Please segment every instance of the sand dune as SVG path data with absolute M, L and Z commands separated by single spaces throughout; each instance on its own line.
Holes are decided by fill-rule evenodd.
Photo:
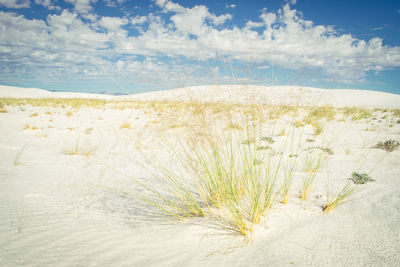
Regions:
M 46 90 L 34 88 L 25 88 L 6 86 L 0 86 L 0 97 L 27 98 L 90 98 L 116 100 L 136 99 L 147 100 L 159 100 L 202 101 L 206 102 L 219 101 L 250 103 L 283 104 L 291 104 L 314 105 L 318 106 L 327 105 L 331 105 L 335 107 L 353 106 L 357 106 L 373 108 L 400 108 L 400 95 L 376 91 L 359 90 L 351 89 L 324 89 L 308 87 L 292 86 L 261 86 L 239 85 L 217 85 L 213 86 L 198 86 L 169 90 L 151 92 L 132 95 L 125 95 L 117 96 L 97 94 L 62 92 L 51 92 Z
M 276 200 L 268 214 L 247 238 L 231 231 L 217 217 L 192 218 L 177 222 L 168 220 L 156 209 L 144 203 L 134 194 L 123 193 L 144 190 L 133 181 L 140 181 L 158 188 L 160 184 L 143 165 L 156 156 L 168 166 L 182 172 L 175 155 L 165 141 L 185 140 L 185 126 L 197 125 L 198 119 L 189 116 L 184 106 L 167 106 L 147 105 L 84 106 L 77 108 L 46 105 L 38 106 L 1 102 L 0 125 L 0 266 L 400 266 L 400 205 L 400 152 L 399 147 L 390 152 L 375 147 L 377 143 L 389 140 L 400 140 L 400 113 L 392 108 L 400 108 L 400 96 L 381 92 L 353 90 L 331 90 L 314 88 L 225 86 L 195 87 L 127 96 L 114 96 L 73 93 L 56 93 L 38 89 L 0 86 L 0 98 L 101 98 L 113 100 L 163 100 L 208 102 L 219 101 L 242 103 L 292 104 L 299 102 L 303 105 L 362 106 L 370 109 L 369 113 L 359 115 L 357 109 L 345 111 L 335 110 L 334 119 L 321 118 L 322 133 L 316 134 L 316 126 L 308 125 L 293 130 L 297 135 L 304 129 L 303 140 L 288 203 L 282 205 L 278 186 Z M 289 114 L 276 119 L 260 117 L 257 121 L 268 157 L 278 157 L 281 146 L 289 132 Z M 357 186 L 360 190 L 345 203 L 328 213 L 322 211 L 329 185 L 335 192 L 346 184 L 354 171 L 369 173 L 375 181 Z M 231 113 L 216 104 L 216 108 L 210 107 L 203 117 L 223 134 L 229 126 L 236 125 L 233 131 L 240 132 L 246 125 L 241 110 Z M 302 155 L 311 150 L 322 154 L 322 163 L 308 200 L 301 200 L 298 196 L 304 171 Z M 146 157 L 137 149 L 145 145 Z M 267 143 L 265 137 L 271 137 L 275 143 Z M 205 125 L 199 125 L 200 133 L 205 131 Z

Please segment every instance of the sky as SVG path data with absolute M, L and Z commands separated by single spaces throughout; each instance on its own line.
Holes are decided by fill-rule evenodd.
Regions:
M 212 0 L 64 0 L 0 0 L 0 84 L 25 87 L 34 87 L 57 91 L 74 91 L 94 93 L 136 93 L 197 85 L 226 84 L 290 85 L 326 88 L 350 88 L 382 91 L 400 94 L 400 1 L 396 0 L 235 0 L 228 1 Z

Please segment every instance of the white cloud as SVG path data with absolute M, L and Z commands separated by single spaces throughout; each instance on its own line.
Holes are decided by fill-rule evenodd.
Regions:
M 131 19 L 131 24 L 133 25 L 142 24 L 147 21 L 147 17 L 145 16 L 137 16 Z
M 171 16 L 171 20 L 174 24 L 178 31 L 184 34 L 192 34 L 196 35 L 203 34 L 208 31 L 209 27 L 206 23 L 207 20 L 212 22 L 216 26 L 222 25 L 228 20 L 232 19 L 232 15 L 228 14 L 217 16 L 209 12 L 207 7 L 202 5 L 200 6 L 195 6 L 192 8 L 185 8 L 180 5 L 168 0 L 157 0 L 156 3 L 159 7 L 161 7 L 163 12 L 173 12 L 176 14 Z
M 58 6 L 52 5 L 52 1 L 50 0 L 35 0 L 34 2 L 39 5 L 41 5 L 45 7 L 50 10 L 60 10 L 62 9 Z
M 49 15 L 45 20 L 28 19 L 14 13 L 0 12 L 0 37 L 0 60 L 3 69 L 0 74 L 4 76 L 6 71 L 11 74 L 17 70 L 22 74 L 30 73 L 39 76 L 71 73 L 77 75 L 84 72 L 102 76 L 102 72 L 114 72 L 127 73 L 131 71 L 146 71 L 150 74 L 159 71 L 166 71 L 172 67 L 156 62 L 157 56 L 180 57 L 205 62 L 210 59 L 222 59 L 227 57 L 243 62 L 251 61 L 263 65 L 272 65 L 293 70 L 317 70 L 337 81 L 348 82 L 362 81 L 369 71 L 375 72 L 400 67 L 400 47 L 383 45 L 383 39 L 360 40 L 349 34 L 341 34 L 330 26 L 316 25 L 311 21 L 305 20 L 301 14 L 287 4 L 277 12 L 268 12 L 265 8 L 257 20 L 248 20 L 243 28 L 232 28 L 224 27 L 224 23 L 233 17 L 229 14 L 218 16 L 210 12 L 207 7 L 201 5 L 187 8 L 168 0 L 156 0 L 156 4 L 164 14 L 160 16 L 152 14 L 125 18 L 113 17 L 103 17 L 90 13 L 84 15 L 87 20 L 82 21 L 82 9 L 76 8 L 75 13 L 65 10 L 60 14 Z M 140 24 L 138 35 L 129 35 L 126 29 Z M 145 56 L 145 61 L 135 60 L 138 55 Z M 90 6 L 83 10 L 90 12 Z M 46 4 L 47 0 L 39 0 Z
M 294 5 L 297 3 L 297 0 L 284 0 L 288 3 Z
M 78 13 L 85 14 L 89 13 L 89 12 L 92 8 L 92 4 L 97 2 L 97 0 L 65 0 L 66 2 L 71 3 L 74 7 L 74 11 Z
M 34 2 L 39 5 L 41 5 L 45 7 L 49 7 L 51 4 L 51 0 L 35 0 Z
M 0 0 L 0 6 L 2 5 L 8 8 L 17 8 L 15 9 L 22 8 L 29 8 L 30 6 L 30 1 L 28 0 Z
M 99 20 L 99 25 L 105 28 L 110 32 L 115 32 L 121 29 L 121 26 L 125 25 L 130 21 L 126 18 L 112 17 L 101 17 L 100 22 Z
M 236 7 L 236 4 L 227 4 L 226 3 L 225 8 L 232 8 L 232 9 Z
M 118 6 L 116 5 L 119 4 L 119 5 L 127 1 L 125 0 L 104 0 L 107 6 L 112 7 Z

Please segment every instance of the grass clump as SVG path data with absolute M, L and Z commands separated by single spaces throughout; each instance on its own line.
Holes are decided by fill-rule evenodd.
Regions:
M 184 142 L 180 139 L 177 145 L 169 144 L 170 152 L 179 164 L 172 169 L 172 164 L 165 164 L 152 153 L 150 157 L 152 168 L 159 173 L 154 175 L 161 184 L 162 189 L 154 189 L 150 186 L 143 185 L 153 196 L 147 203 L 176 218 L 181 219 L 196 216 L 204 216 L 213 215 L 229 225 L 229 229 L 242 236 L 247 237 L 253 230 L 253 225 L 260 223 L 262 217 L 267 215 L 274 200 L 277 177 L 281 160 L 276 158 L 267 156 L 265 151 L 257 149 L 260 145 L 260 139 L 254 126 L 247 126 L 244 132 L 231 129 L 229 133 L 222 128 L 223 134 L 208 134 L 207 138 L 197 139 L 190 136 Z M 244 138 L 252 142 L 241 142 Z
M 307 200 L 310 192 L 312 188 L 313 183 L 318 170 L 319 170 L 321 162 L 321 154 L 315 155 L 311 153 L 307 153 L 307 155 L 304 162 L 304 175 L 302 185 L 299 193 L 299 197 L 303 200 Z
M 77 155 L 84 156 L 88 156 L 92 155 L 95 151 L 97 149 L 93 146 L 90 146 L 86 143 L 82 143 L 83 141 L 79 134 L 75 142 L 75 144 L 65 148 L 64 150 L 64 154 L 68 155 L 77 156 Z
M 390 139 L 383 142 L 379 142 L 373 147 L 375 148 L 384 150 L 388 152 L 392 152 L 393 151 L 400 145 L 399 141 L 394 140 Z
M 132 127 L 130 123 L 129 122 L 125 122 L 121 124 L 120 128 L 123 129 L 132 129 Z
M 371 111 L 367 109 L 363 108 L 351 107 L 345 107 L 343 110 L 343 114 L 347 116 L 351 117 L 352 120 L 355 121 L 363 119 L 370 118 L 372 115 Z
M 323 207 L 323 213 L 327 213 L 333 209 L 346 202 L 356 191 L 356 186 L 351 184 L 350 180 L 340 191 L 334 194 L 332 194 L 330 190 L 328 190 L 327 195 L 326 202 L 324 206 Z
M 309 119 L 310 121 L 319 120 L 325 118 L 328 120 L 332 120 L 335 118 L 336 114 L 336 113 L 335 109 L 331 106 L 324 106 L 320 107 L 316 107 L 310 112 Z
M 367 173 L 363 173 L 353 172 L 352 175 L 352 177 L 350 178 L 353 182 L 355 184 L 364 184 L 368 182 L 371 182 L 376 181 L 370 177 Z

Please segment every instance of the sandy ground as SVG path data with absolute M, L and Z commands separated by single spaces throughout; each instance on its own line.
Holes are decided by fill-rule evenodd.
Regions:
M 400 266 L 400 253 L 400 154 L 399 148 L 390 153 L 372 147 L 379 141 L 391 139 L 400 140 L 400 119 L 388 110 L 374 111 L 371 118 L 354 121 L 348 118 L 338 119 L 327 122 L 322 134 L 316 138 L 311 131 L 306 131 L 305 138 L 316 139 L 312 146 L 330 147 L 334 153 L 326 156 L 323 167 L 316 177 L 315 186 L 308 201 L 302 201 L 297 196 L 299 180 L 294 181 L 287 206 L 276 202 L 267 218 L 256 228 L 250 241 L 245 242 L 243 238 L 221 228 L 215 220 L 198 218 L 173 223 L 157 215 L 157 211 L 145 205 L 136 198 L 109 188 L 122 188 L 127 191 L 138 189 L 132 179 L 151 181 L 153 177 L 137 162 L 146 161 L 137 150 L 138 143 L 144 144 L 166 162 L 173 162 L 169 148 L 162 145 L 163 137 L 179 135 L 180 129 L 171 128 L 162 130 L 151 123 L 152 117 L 144 109 L 82 108 L 75 110 L 70 107 L 34 107 L 30 105 L 5 106 L 6 112 L 0 114 L 0 266 L 293 266 Z M 400 96 L 368 91 L 304 89 L 313 95 L 302 100 L 319 105 L 330 104 L 339 107 L 352 105 L 385 108 L 400 108 Z M 370 174 L 375 181 L 360 186 L 360 190 L 348 202 L 326 214 L 321 210 L 326 194 L 327 183 L 337 191 L 347 180 L 361 162 L 360 171 L 367 172 L 376 166 Z M 256 93 L 261 102 L 272 103 L 289 101 L 287 95 L 306 95 L 297 88 L 252 88 L 248 94 L 238 87 L 222 90 L 212 99 L 243 102 L 250 101 Z M 213 95 L 212 90 L 196 88 L 133 96 L 124 96 L 124 99 L 200 99 L 205 101 Z M 0 97 L 88 97 L 88 95 L 65 93 L 56 94 L 38 89 L 23 89 L 1 86 Z M 71 155 L 71 150 L 78 146 L 82 154 Z M 120 128 L 129 121 L 130 127 Z M 274 139 L 279 140 L 279 134 L 275 132 Z M 97 96 L 115 99 L 112 96 Z

